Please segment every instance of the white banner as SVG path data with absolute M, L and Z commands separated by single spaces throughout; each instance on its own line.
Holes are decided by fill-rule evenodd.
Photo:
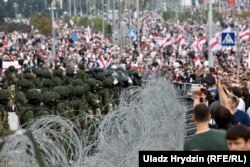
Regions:
M 19 61 L 2 61 L 2 68 L 5 69 L 9 68 L 9 66 L 13 66 L 17 69 L 20 69 L 21 67 L 18 62 Z

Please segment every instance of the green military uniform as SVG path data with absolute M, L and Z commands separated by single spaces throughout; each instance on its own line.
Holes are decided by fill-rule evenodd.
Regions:
M 53 87 L 59 86 L 63 86 L 64 84 L 62 79 L 58 77 L 56 77 L 52 79 L 52 83 Z
M 71 119 L 73 116 L 74 118 L 73 110 L 71 104 L 69 100 L 69 95 L 70 95 L 72 91 L 69 87 L 65 86 L 58 86 L 53 88 L 53 91 L 58 93 L 59 95 L 60 93 L 60 98 L 59 102 L 57 106 L 57 114 L 63 116 L 63 117 Z
M 32 71 L 35 76 L 33 83 L 34 83 L 35 87 L 35 88 L 40 89 L 42 88 L 42 69 L 37 68 L 33 68 L 35 69 L 32 69 Z
M 74 77 L 75 73 L 75 72 L 74 68 L 67 68 L 66 71 L 66 76 L 64 81 L 65 85 L 67 85 L 71 84 L 72 81 Z
M 9 87 L 13 85 L 16 85 L 18 81 L 17 72 L 14 66 L 10 66 L 5 72 L 5 73 L 7 80 L 6 85 L 7 83 L 7 87 Z
M 40 108 L 41 99 L 41 95 L 39 91 L 35 89 L 31 89 L 26 93 L 26 97 L 28 101 L 26 105 L 25 105 L 21 108 L 20 121 L 21 125 L 26 126 L 26 124 L 34 120 L 37 116 L 38 111 Z
M 41 92 L 43 93 L 47 91 L 50 91 L 52 89 L 53 85 L 53 83 L 51 79 L 43 79 L 42 82 L 42 88 Z
M 55 69 L 53 72 L 53 76 L 56 77 L 63 79 L 63 69 L 59 68 Z
M 101 97 L 99 93 L 100 93 L 99 91 L 102 85 L 103 84 L 99 81 L 95 79 L 91 78 L 89 78 L 86 82 L 90 87 L 90 92 L 88 93 L 87 100 L 90 107 L 89 108 L 88 112 L 93 114 L 96 115 L 101 115 Z
M 111 76 L 109 77 L 107 77 L 103 82 L 104 88 L 101 92 L 102 100 L 102 107 L 103 105 L 102 111 L 106 114 L 111 111 L 113 110 L 114 102 L 114 94 L 112 90 L 114 86 L 114 81 L 115 79 Z
M 38 112 L 37 116 L 50 115 L 55 115 L 56 113 L 56 109 L 58 102 L 60 98 L 60 95 L 58 93 L 54 92 L 45 92 L 42 96 L 42 103 L 43 103 L 39 111 Z
M 5 108 L 8 104 L 11 94 L 10 91 L 9 91 L 5 89 L 0 89 L 0 136 L 4 134 L 3 133 L 9 130 L 8 115 L 8 114 Z

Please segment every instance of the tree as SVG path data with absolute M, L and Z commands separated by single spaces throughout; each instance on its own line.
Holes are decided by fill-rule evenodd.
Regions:
M 2 0 L 0 2 L 0 22 L 3 22 L 4 18 L 4 14 L 5 16 L 4 12 L 4 8 Z
M 50 36 L 52 31 L 52 23 L 51 19 L 48 14 L 44 13 L 42 14 L 34 14 L 31 16 L 30 23 L 32 25 L 40 31 L 40 33 L 44 34 L 46 36 Z

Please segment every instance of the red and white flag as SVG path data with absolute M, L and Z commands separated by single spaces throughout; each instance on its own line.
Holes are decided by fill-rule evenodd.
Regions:
M 160 47 L 168 46 L 172 44 L 172 41 L 170 33 L 169 35 L 168 33 L 167 37 L 166 37 L 161 41 L 158 43 Z
M 175 42 L 176 45 L 180 45 L 185 44 L 185 39 L 184 35 L 179 35 L 179 36 Z
M 199 44 L 202 45 L 204 45 L 206 42 L 207 38 L 205 34 L 199 39 Z
M 195 68 L 196 67 L 198 67 L 202 65 L 200 59 L 200 58 L 197 54 L 194 59 Z
M 89 26 L 88 25 L 86 32 L 85 31 L 85 36 L 87 43 L 89 43 L 92 36 L 91 34 L 91 30 Z
M 245 25 L 239 33 L 239 38 L 241 42 L 245 40 L 249 39 L 250 35 L 249 27 L 248 29 Z
M 199 44 L 199 40 L 195 40 L 193 44 L 193 48 L 195 52 L 199 52 L 201 48 L 200 48 Z
M 98 65 L 99 63 L 99 68 L 105 68 L 109 67 L 110 63 L 111 65 L 112 59 L 110 55 L 105 61 L 105 57 L 104 59 L 103 55 L 100 55 L 97 61 Z
M 222 47 L 218 40 L 216 38 L 212 38 L 209 42 L 209 48 L 213 51 L 217 51 L 221 49 Z

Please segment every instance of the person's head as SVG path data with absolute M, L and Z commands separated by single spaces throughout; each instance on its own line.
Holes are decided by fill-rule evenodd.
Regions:
M 239 98 L 243 97 L 242 96 L 242 91 L 239 87 L 233 86 L 235 87 L 231 87 L 231 90 L 233 94 Z
M 209 109 L 205 104 L 201 103 L 201 104 L 196 105 L 194 109 L 194 113 L 193 118 L 196 123 L 208 123 L 211 117 L 210 114 Z
M 250 151 L 250 129 L 244 125 L 238 124 L 230 128 L 227 132 L 226 137 L 228 148 L 231 151 Z
M 229 96 L 228 98 L 229 106 L 231 110 L 235 110 L 237 107 L 239 102 L 237 97 L 235 96 Z
M 223 106 L 219 106 L 212 114 L 214 121 L 215 119 L 216 124 L 219 129 L 226 129 L 230 127 L 230 124 L 232 119 L 232 115 L 230 111 L 225 107 Z
M 212 98 L 212 94 L 206 89 L 202 88 L 201 91 L 201 96 L 203 100 L 204 102 L 204 100 L 208 100 Z
M 249 91 L 247 87 L 243 87 L 241 88 L 243 97 L 248 97 L 250 95 L 249 92 Z

